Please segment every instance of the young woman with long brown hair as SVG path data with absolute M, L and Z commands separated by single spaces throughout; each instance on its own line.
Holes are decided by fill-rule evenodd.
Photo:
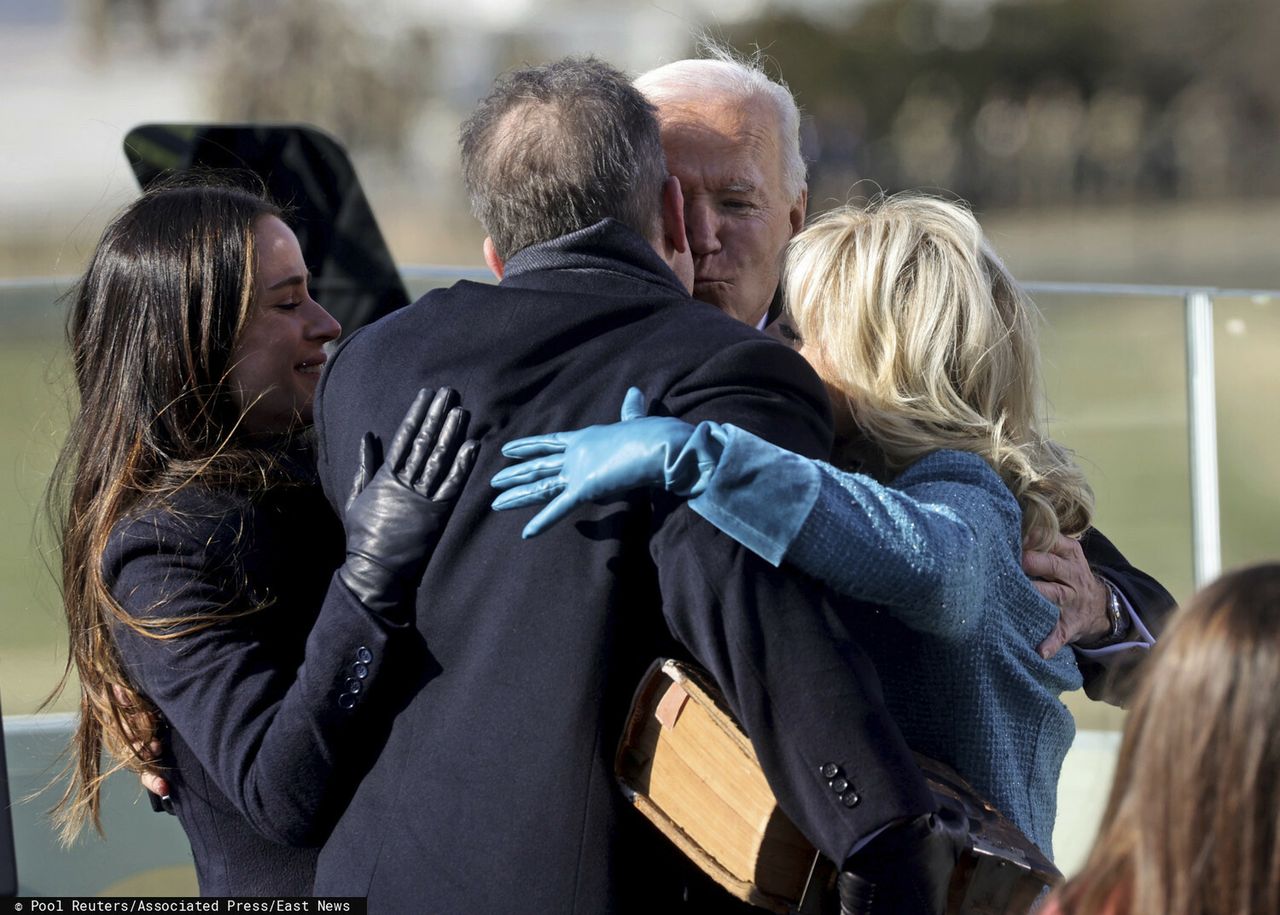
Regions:
M 1198 593 L 1174 618 L 1152 654 L 1127 717 L 1110 798 L 1094 846 L 1082 869 L 1044 908 L 1047 915 L 1274 915 L 1280 908 L 1280 563 L 1266 563 L 1228 573 Z
M 279 210 L 253 191 L 203 182 L 148 191 L 108 226 L 73 297 L 68 333 L 79 400 L 49 493 L 62 550 L 62 585 L 70 639 L 69 671 L 78 674 L 81 712 L 70 750 L 69 779 L 55 816 L 66 841 L 99 818 L 103 781 L 118 769 L 155 766 L 146 751 L 163 727 L 164 775 L 173 788 L 173 806 L 191 840 L 201 892 L 210 895 L 304 895 L 310 893 L 316 850 L 300 846 L 320 844 L 358 780 L 365 754 L 376 751 L 379 727 L 422 668 L 408 601 L 474 459 L 476 443 L 464 441 L 466 419 L 451 391 L 420 392 L 377 468 L 377 443 L 367 438 L 342 528 L 315 481 L 308 436 L 312 395 L 338 324 L 311 296 L 301 251 Z

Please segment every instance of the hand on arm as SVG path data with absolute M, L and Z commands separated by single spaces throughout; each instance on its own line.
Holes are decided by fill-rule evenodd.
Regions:
M 1134 675 L 1148 655 L 1147 648 L 1155 643 L 1175 608 L 1174 598 L 1155 578 L 1134 566 L 1101 531 L 1090 527 L 1080 540 L 1084 554 L 1094 572 L 1112 585 L 1130 625 L 1129 633 L 1122 642 L 1094 650 L 1075 646 L 1085 680 L 1084 688 L 1090 698 L 1121 707 L 1127 702 L 1136 681 Z
M 527 539 L 547 529 L 584 503 L 618 498 L 637 488 L 656 487 L 686 498 L 703 492 L 721 454 L 711 423 L 690 424 L 671 417 L 647 417 L 644 395 L 635 387 L 629 389 L 623 402 L 619 423 L 594 426 L 576 431 L 537 435 L 508 442 L 502 449 L 504 456 L 525 459 L 495 474 L 490 485 L 505 491 L 492 502 L 494 510 L 507 510 L 550 501 L 527 525 L 522 534 Z
M 1107 611 L 1108 595 L 1106 587 L 1093 573 L 1078 541 L 1060 535 L 1047 551 L 1025 550 L 1023 556 L 1023 568 L 1039 592 L 1061 610 L 1058 623 L 1037 648 L 1042 657 L 1051 658 L 1067 644 L 1096 641 L 1111 632 L 1111 619 Z

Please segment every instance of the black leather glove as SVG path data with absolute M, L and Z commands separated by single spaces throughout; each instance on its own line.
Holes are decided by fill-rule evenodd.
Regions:
M 888 829 L 857 854 L 847 860 L 837 879 L 841 915 L 945 915 L 948 890 L 957 861 L 970 842 L 967 816 L 962 811 L 944 803 L 940 811 L 918 817 Z
M 459 396 L 451 388 L 441 388 L 433 394 L 421 389 L 397 431 L 381 465 L 370 475 L 377 462 L 374 436 L 367 434 L 362 442 L 360 462 L 344 517 L 347 559 L 337 573 L 348 588 L 369 610 L 390 616 L 406 604 L 417 587 L 475 459 L 480 442 L 464 439 L 468 416 L 457 404 Z

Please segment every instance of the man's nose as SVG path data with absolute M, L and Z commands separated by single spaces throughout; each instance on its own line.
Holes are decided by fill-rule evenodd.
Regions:
M 686 231 L 692 253 L 695 257 L 708 255 L 719 251 L 721 246 L 718 235 L 719 229 L 719 220 L 713 207 L 704 202 L 694 202 L 687 205 L 685 213 Z

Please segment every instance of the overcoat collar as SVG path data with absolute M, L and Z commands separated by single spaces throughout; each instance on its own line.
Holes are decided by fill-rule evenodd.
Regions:
M 667 287 L 681 295 L 689 294 L 669 267 L 659 256 L 650 243 L 629 227 L 612 218 L 606 218 L 592 225 L 549 241 L 529 246 L 512 255 L 505 265 L 502 285 L 523 285 L 521 279 L 529 274 L 551 270 L 571 270 L 602 271 L 626 276 Z

